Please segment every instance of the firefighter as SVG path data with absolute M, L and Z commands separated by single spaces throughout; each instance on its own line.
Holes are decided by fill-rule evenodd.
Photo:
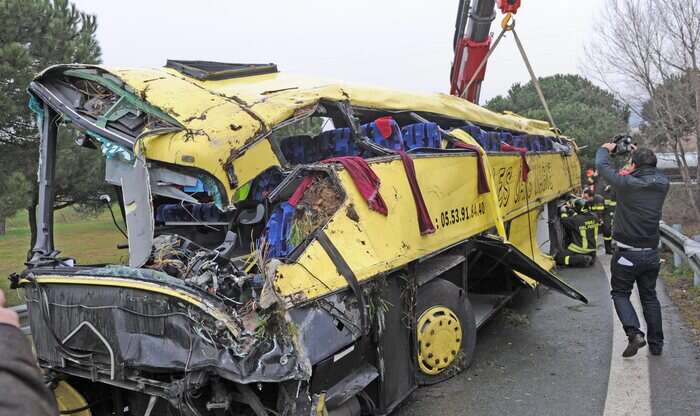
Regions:
M 596 186 L 598 177 L 598 173 L 596 169 L 588 168 L 585 175 L 586 177 L 586 188 L 588 188 L 594 191 L 596 190 Z
M 605 209 L 605 200 L 603 196 L 599 194 L 595 194 L 589 202 L 589 207 L 591 212 L 594 213 L 602 222 L 602 214 Z
M 566 247 L 571 251 L 580 254 L 588 255 L 594 257 L 596 256 L 596 244 L 599 225 L 595 214 L 590 211 L 587 202 L 582 199 L 576 199 L 574 202 L 575 215 L 568 218 L 568 221 L 563 223 L 565 229 L 568 229 L 571 236 L 571 243 Z
M 555 254 L 555 260 L 558 265 L 573 267 L 587 267 L 593 264 L 596 253 L 596 244 L 598 229 L 598 220 L 595 215 L 588 209 L 586 201 L 582 199 L 576 199 L 573 204 L 574 210 L 561 209 L 560 214 L 561 222 L 564 229 L 564 244 L 566 248 Z
M 615 190 L 608 184 L 603 190 L 602 197 L 604 200 L 604 209 L 602 217 L 602 233 L 606 254 L 613 254 L 612 243 L 612 238 L 613 220 L 617 203 L 615 199 Z

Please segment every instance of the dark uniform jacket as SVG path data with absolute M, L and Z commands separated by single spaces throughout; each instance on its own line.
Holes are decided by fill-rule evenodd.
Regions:
M 669 179 L 655 168 L 649 167 L 640 167 L 627 176 L 620 176 L 611 165 L 607 149 L 599 148 L 596 154 L 596 166 L 599 172 L 610 185 L 614 188 L 617 201 L 615 212 L 613 228 L 613 237 L 616 241 L 633 247 L 644 248 L 657 248 L 659 243 L 659 222 L 661 218 L 663 204 L 669 189 Z
M 595 253 L 596 249 L 598 228 L 598 219 L 596 215 L 590 212 L 585 212 L 581 213 L 577 213 L 566 218 L 562 217 L 562 224 L 565 230 L 569 242 L 567 249 L 574 253 L 589 255 Z
M 53 416 L 59 414 L 55 400 L 53 395 L 46 386 L 33 356 L 31 346 L 23 333 L 16 327 L 5 324 L 0 324 L 0 415 L 35 416 Z

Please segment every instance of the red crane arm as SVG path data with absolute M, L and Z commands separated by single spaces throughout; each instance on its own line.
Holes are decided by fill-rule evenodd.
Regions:
M 477 73 L 480 65 L 485 58 L 490 48 L 492 39 L 490 33 L 491 22 L 495 17 L 495 5 L 504 13 L 516 13 L 521 4 L 521 0 L 476 0 L 472 1 L 466 0 L 460 0 L 459 12 L 456 26 L 454 47 L 455 53 L 451 74 L 451 94 L 464 97 L 471 102 L 478 103 L 481 85 L 485 77 L 486 65 Z M 469 86 L 469 90 L 465 91 L 467 84 L 474 76 L 474 82 Z

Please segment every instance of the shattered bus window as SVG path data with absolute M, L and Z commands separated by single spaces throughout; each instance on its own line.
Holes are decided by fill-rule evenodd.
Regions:
M 473 357 L 476 329 L 521 288 L 541 283 L 584 303 L 586 298 L 550 272 L 551 266 L 531 230 L 551 226 L 543 212 L 577 186 L 579 168 L 573 140 L 552 134 L 547 123 L 494 113 L 455 97 L 401 93 L 321 82 L 305 84 L 288 75 L 242 73 L 231 79 L 193 79 L 183 68 L 112 70 L 86 65 L 59 65 L 44 71 L 30 86 L 30 108 L 36 113 L 41 136 L 40 181 L 37 238 L 28 267 L 12 284 L 25 290 L 37 360 L 58 395 L 80 403 L 103 400 L 89 410 L 95 415 L 120 414 L 180 414 L 190 416 L 233 414 L 269 415 L 390 413 L 416 386 L 444 380 L 464 369 Z M 77 254 L 78 262 L 67 262 L 53 244 L 53 207 L 86 177 L 104 179 L 105 190 L 119 202 L 116 221 L 125 226 L 128 259 L 97 265 Z M 70 160 L 71 151 L 94 152 L 95 166 L 78 166 Z M 426 341 L 442 322 L 454 331 L 436 346 Z M 529 162 L 529 179 L 519 174 Z M 533 192 L 512 197 L 525 186 Z

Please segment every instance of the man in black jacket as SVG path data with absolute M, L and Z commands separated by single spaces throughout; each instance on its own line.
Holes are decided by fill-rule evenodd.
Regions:
M 651 150 L 644 148 L 634 149 L 631 159 L 631 173 L 623 175 L 618 174 L 610 163 L 609 154 L 615 151 L 615 143 L 606 143 L 596 152 L 596 166 L 600 174 L 613 189 L 617 198 L 613 226 L 613 238 L 616 243 L 616 248 L 611 260 L 611 293 L 616 311 L 630 342 L 623 353 L 624 358 L 635 355 L 646 343 L 637 315 L 630 301 L 631 292 L 635 283 L 637 284 L 647 327 L 650 352 L 655 355 L 661 355 L 663 344 L 662 319 L 660 306 L 655 290 L 660 264 L 658 251 L 659 241 L 659 222 L 661 218 L 663 204 L 669 188 L 668 178 L 656 169 L 657 158 Z
M 4 293 L 0 289 L 0 415 L 45 416 L 57 416 L 59 412 L 53 395 L 44 383 L 39 369 L 32 354 L 32 350 L 28 341 L 20 329 L 18 315 L 13 311 L 4 307 L 5 301 Z

